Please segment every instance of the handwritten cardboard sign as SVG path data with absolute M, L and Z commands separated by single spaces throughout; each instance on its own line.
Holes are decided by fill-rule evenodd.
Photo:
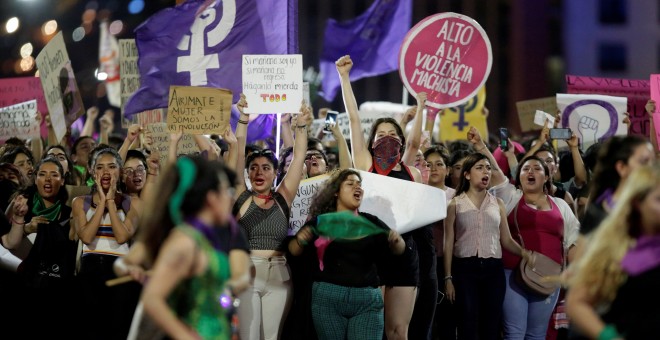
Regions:
M 488 140 L 488 133 L 487 118 L 483 110 L 486 98 L 486 91 L 484 85 L 479 91 L 476 96 L 473 97 L 465 103 L 455 107 L 443 109 L 440 113 L 440 127 L 439 140 L 446 141 L 465 140 L 470 127 L 473 126 L 479 131 L 484 140 Z
M 302 55 L 243 55 L 242 66 L 242 88 L 249 106 L 244 109 L 246 113 L 264 114 L 275 113 L 292 113 L 299 112 L 303 97 Z
M 298 231 L 306 222 L 309 214 L 309 210 L 314 196 L 323 186 L 326 181 L 329 177 L 329 175 L 322 175 L 306 179 L 301 181 L 298 187 L 297 193 L 291 205 L 289 224 L 289 235 L 295 235 Z
M 61 140 L 65 135 L 67 126 L 71 126 L 79 116 L 84 113 L 84 109 L 83 104 L 63 38 L 62 32 L 58 32 L 50 41 L 39 54 L 36 59 L 36 64 L 39 70 L 39 74 L 52 124 L 56 135 L 57 140 Z
M 6 107 L 0 108 L 0 142 L 3 142 L 12 137 L 29 138 L 36 138 L 40 136 L 40 127 L 36 118 L 37 116 L 37 101 L 35 100 L 25 102 Z
M 627 135 L 627 128 L 623 121 L 627 106 L 627 98 L 610 96 L 592 95 L 557 94 L 557 106 L 561 112 L 561 127 L 566 128 L 570 128 L 578 137 L 584 150 L 594 143 L 598 141 L 602 142 L 616 135 Z
M 231 114 L 232 96 L 232 92 L 228 90 L 204 87 L 180 86 L 171 86 L 169 95 L 167 113 L 167 125 L 170 131 L 177 131 L 183 128 L 185 133 L 196 134 L 217 134 L 221 135 L 231 126 L 229 125 Z
M 466 102 L 476 95 L 479 90 L 486 82 L 492 66 L 492 54 L 490 42 L 483 28 L 473 19 L 464 15 L 448 12 L 432 15 L 422 20 L 410 30 L 404 39 L 399 56 L 399 70 L 401 79 L 408 90 L 413 96 L 420 92 L 426 92 L 428 96 L 427 105 L 439 109 L 458 106 Z
M 151 140 L 151 150 L 157 150 L 160 155 L 160 160 L 161 164 L 166 164 L 169 157 L 170 133 L 167 123 L 155 123 L 146 125 L 146 132 Z M 191 134 L 184 134 L 178 144 L 177 155 L 181 155 L 198 153 L 200 151 Z
M 362 186 L 364 194 L 359 210 L 377 216 L 392 229 L 400 233 L 404 233 L 446 218 L 447 206 L 445 191 L 431 186 L 376 174 L 363 171 L 359 171 L 362 178 Z
M 649 136 L 650 126 L 648 115 L 645 111 L 645 106 L 650 97 L 650 85 L 648 80 L 609 78 L 605 78 L 582 76 L 566 75 L 567 92 L 570 94 L 597 94 L 611 96 L 625 97 L 628 98 L 626 111 L 630 116 L 630 133 L 640 135 Z
M 121 108 L 122 126 L 125 127 L 129 123 L 124 117 L 124 112 L 125 104 L 133 93 L 139 89 L 140 85 L 140 76 L 137 63 L 138 59 L 138 50 L 134 39 L 119 39 L 119 62 Z
M 37 77 L 20 77 L 18 78 L 6 78 L 0 79 L 0 107 L 5 107 L 35 99 L 37 100 L 37 110 L 44 116 L 48 111 L 47 105 L 42 88 L 40 79 Z M 48 132 L 45 124 L 43 124 L 41 132 L 41 136 L 46 136 Z
M 554 115 L 557 111 L 557 105 L 556 96 L 548 97 L 520 101 L 516 102 L 516 106 L 520 124 L 521 130 L 523 133 L 531 131 L 539 130 L 542 128 L 534 124 L 534 120 L 537 110 L 543 111 Z

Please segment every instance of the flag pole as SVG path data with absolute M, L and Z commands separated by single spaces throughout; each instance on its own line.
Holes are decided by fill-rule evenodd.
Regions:
M 406 87 L 404 86 L 403 85 L 402 100 L 402 105 L 408 106 L 408 95 L 409 94 Z
M 281 115 L 280 113 L 276 113 L 276 125 L 277 123 L 276 130 L 276 139 L 275 137 L 276 147 L 275 154 L 277 159 L 279 159 L 280 144 L 281 130 Z

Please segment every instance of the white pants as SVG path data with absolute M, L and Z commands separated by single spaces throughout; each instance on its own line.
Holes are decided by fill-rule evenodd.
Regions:
M 274 256 L 269 258 L 250 256 L 255 269 L 254 284 L 239 296 L 240 302 L 238 313 L 240 329 L 241 340 L 279 340 L 282 326 L 292 301 L 292 284 L 285 256 Z

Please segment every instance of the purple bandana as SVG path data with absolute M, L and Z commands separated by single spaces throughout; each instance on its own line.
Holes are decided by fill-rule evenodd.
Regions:
M 631 276 L 636 276 L 641 274 L 660 265 L 660 235 L 655 235 L 651 236 L 643 236 L 638 239 L 636 245 L 628 251 L 628 252 L 624 257 L 621 263 L 623 270 Z

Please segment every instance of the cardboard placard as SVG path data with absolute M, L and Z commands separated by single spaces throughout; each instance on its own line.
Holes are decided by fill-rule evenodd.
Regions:
M 490 42 L 483 28 L 474 20 L 467 16 L 455 13 L 447 12 L 432 15 L 422 20 L 409 31 L 404 40 L 399 55 L 399 70 L 401 79 L 410 93 L 415 97 L 420 91 L 428 94 L 427 105 L 439 109 L 458 106 L 465 103 L 477 94 L 479 90 L 485 83 L 491 70 L 493 60 Z
M 166 123 L 155 123 L 146 125 L 146 134 L 145 138 L 151 138 L 151 151 L 155 150 L 159 152 L 161 165 L 167 164 L 168 158 L 169 158 L 170 132 Z M 177 151 L 177 155 L 181 155 L 198 153 L 200 151 L 191 134 L 184 134 L 178 144 Z
M 657 146 L 660 150 L 660 74 L 650 74 L 650 93 L 651 99 L 656 102 L 656 108 L 654 113 L 653 111 L 653 120 Z
M 534 124 L 534 119 L 537 109 L 553 115 L 557 113 L 557 105 L 556 96 L 546 97 L 516 102 L 516 106 L 520 124 L 521 130 L 524 134 L 526 132 L 540 130 L 540 127 Z
M 40 127 L 37 119 L 37 101 L 35 100 L 25 102 L 6 107 L 0 108 L 0 144 L 12 137 L 27 138 L 38 138 L 40 135 Z
M 50 117 L 55 133 L 57 140 L 61 140 L 64 136 L 66 132 L 66 128 L 72 125 L 75 120 L 84 113 L 84 109 L 83 104 L 63 38 L 61 30 L 55 35 L 39 54 L 36 59 L 36 64 L 39 70 L 39 75 L 46 100 Z
M 262 114 L 281 113 L 298 113 L 303 99 L 302 55 L 243 55 L 242 64 L 242 89 L 249 105 L 245 109 L 246 113 Z
M 6 78 L 0 79 L 0 107 L 5 107 L 35 99 L 37 100 L 37 110 L 44 116 L 49 112 L 42 88 L 40 79 L 36 77 L 20 77 L 18 78 Z M 41 136 L 47 136 L 48 131 L 47 126 L 43 123 L 41 130 Z
M 232 92 L 225 89 L 220 89 L 203 87 L 181 86 L 171 86 L 168 102 L 167 115 L 167 126 L 170 131 L 179 131 L 182 127 L 186 133 L 193 134 L 215 134 L 222 135 L 230 126 L 232 98 Z
M 138 50 L 134 39 L 120 39 L 119 41 L 120 87 L 121 107 L 122 127 L 126 127 L 130 123 L 124 117 L 125 104 L 133 93 L 139 89 L 140 85 L 140 76 L 137 63 L 138 59 Z

